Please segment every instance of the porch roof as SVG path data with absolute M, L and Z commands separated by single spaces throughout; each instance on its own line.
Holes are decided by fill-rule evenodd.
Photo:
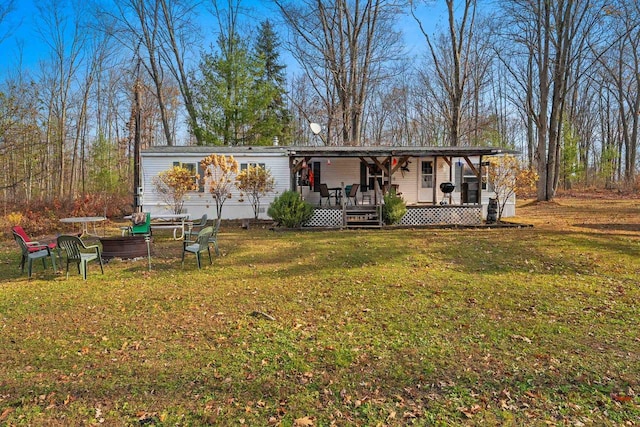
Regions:
M 288 147 L 290 157 L 386 157 L 390 156 L 395 157 L 405 156 L 414 157 L 427 157 L 431 156 L 444 157 L 456 157 L 483 156 L 503 154 L 517 154 L 517 151 L 496 147 L 457 147 L 447 146 L 443 147 L 433 146 L 373 146 L 369 147 L 343 146 L 338 146 L 332 147 L 326 146 L 320 147 L 300 146 L 302 147 Z
M 496 147 L 492 147 L 412 146 L 324 146 L 320 147 L 310 146 L 156 146 L 141 150 L 147 155 L 156 155 L 160 156 L 173 155 L 181 153 L 200 154 L 207 154 L 214 153 L 236 155 L 288 156 L 293 157 L 394 157 L 407 156 L 414 157 L 427 157 L 431 156 L 448 157 L 482 156 L 504 154 L 517 154 L 517 151 Z

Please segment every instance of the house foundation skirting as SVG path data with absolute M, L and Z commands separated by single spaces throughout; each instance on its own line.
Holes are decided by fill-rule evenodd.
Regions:
M 437 205 L 435 206 L 407 206 L 407 211 L 400 222 L 399 225 L 414 226 L 439 224 L 448 225 L 475 225 L 482 224 L 482 207 L 479 205 L 465 205 L 461 206 L 455 205 Z M 303 225 L 306 227 L 340 228 L 345 226 L 343 212 L 340 207 L 328 207 L 326 208 L 318 207 L 314 209 L 313 215 L 309 221 Z
M 341 208 L 337 207 L 335 208 L 315 208 L 311 219 L 304 224 L 304 227 L 318 227 L 339 228 L 343 226 L 343 213 Z
M 401 225 L 426 225 L 435 224 L 458 225 L 477 225 L 482 223 L 482 207 L 479 205 L 467 205 L 463 206 L 446 205 L 442 206 L 415 206 L 417 207 L 408 206 L 407 211 L 400 222 Z

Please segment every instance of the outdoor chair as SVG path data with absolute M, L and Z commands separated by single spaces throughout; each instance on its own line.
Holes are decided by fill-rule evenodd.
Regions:
M 325 183 L 321 183 L 319 186 L 320 194 L 320 206 L 322 206 L 322 203 L 323 199 L 326 199 L 328 207 L 329 206 L 331 205 L 331 199 L 332 195 L 329 190 L 327 185 Z
M 83 276 L 83 280 L 87 280 L 88 261 L 97 260 L 100 264 L 102 274 L 104 274 L 103 263 L 100 248 L 98 245 L 91 245 L 87 246 L 79 237 L 70 235 L 62 235 L 57 237 L 57 245 L 66 253 L 66 265 L 67 279 L 69 276 L 69 264 L 74 263 L 77 265 L 78 271 Z
M 20 247 L 22 252 L 21 271 L 24 272 L 24 266 L 27 265 L 28 277 L 31 278 L 32 274 L 32 268 L 33 260 L 37 259 L 41 259 L 43 264 L 43 269 L 46 269 L 46 264 L 45 259 L 50 256 L 54 274 L 56 271 L 55 256 L 52 251 L 48 246 L 39 245 L 39 246 L 28 245 L 22 236 L 18 233 L 14 231 L 13 234 L 14 238 Z
M 359 188 L 359 184 L 352 184 L 349 189 L 347 193 L 347 204 L 351 201 L 354 205 L 358 205 L 357 198 L 357 192 Z
M 192 235 L 197 235 L 197 233 L 207 226 L 207 222 L 208 218 L 207 214 L 203 214 L 199 221 L 193 223 L 189 229 L 185 232 L 185 240 L 192 240 Z
M 213 228 L 213 232 L 209 239 L 209 243 L 214 245 L 214 251 L 215 249 L 216 256 L 220 256 L 218 244 L 217 239 L 220 226 L 220 220 L 216 220 L 215 225 Z
M 149 212 L 143 213 L 140 212 L 132 214 L 131 218 L 132 224 L 129 226 L 123 229 L 123 236 L 125 231 L 130 235 L 134 236 L 136 235 L 151 236 L 151 215 Z
M 55 242 L 45 243 L 39 243 L 41 242 L 31 240 L 24 230 L 22 226 L 12 226 L 12 232 L 17 234 L 22 237 L 24 241 L 29 248 L 29 252 L 35 252 L 42 249 L 47 248 L 51 249 L 49 251 L 57 250 L 58 254 L 58 257 L 60 257 L 59 251 Z M 20 264 L 20 268 L 23 270 L 26 259 L 23 254 Z
M 182 266 L 184 266 L 185 255 L 187 252 L 195 254 L 198 268 L 199 270 L 201 267 L 200 254 L 205 251 L 208 253 L 210 264 L 212 264 L 211 251 L 210 253 L 209 240 L 214 232 L 214 228 L 210 226 L 206 227 L 199 232 L 195 241 L 189 241 L 187 240 L 183 241 Z

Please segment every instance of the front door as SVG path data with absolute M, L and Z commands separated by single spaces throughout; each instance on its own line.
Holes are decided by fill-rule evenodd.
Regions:
M 418 201 L 425 203 L 433 201 L 434 169 L 434 163 L 433 159 L 426 159 L 422 158 L 424 159 L 420 159 L 420 169 L 418 177 Z

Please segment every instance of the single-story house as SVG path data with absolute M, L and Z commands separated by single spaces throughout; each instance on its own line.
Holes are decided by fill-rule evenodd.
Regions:
M 321 227 L 338 227 L 367 222 L 363 219 L 374 217 L 375 207 L 380 207 L 383 192 L 392 187 L 405 200 L 408 210 L 401 223 L 407 225 L 438 224 L 479 224 L 486 218 L 489 201 L 495 195 L 487 185 L 487 157 L 506 154 L 514 151 L 491 147 L 377 147 L 243 146 L 160 146 L 142 150 L 141 157 L 142 206 L 144 211 L 160 214 L 173 210 L 161 200 L 153 183 L 154 177 L 175 165 L 182 165 L 200 176 L 204 175 L 199 164 L 201 160 L 211 154 L 234 156 L 242 170 L 250 165 L 266 167 L 275 180 L 275 190 L 262 198 L 259 217 L 267 220 L 267 208 L 275 197 L 287 190 L 299 191 L 303 198 L 315 206 L 314 216 L 307 225 Z M 215 218 L 215 201 L 201 182 L 198 190 L 188 194 L 184 201 L 184 209 L 194 219 L 205 213 Z M 250 201 L 234 187 L 230 198 L 224 202 L 223 219 L 253 218 L 254 214 Z M 508 200 L 502 217 L 515 216 L 515 200 Z M 355 197 L 348 198 L 348 192 L 353 185 Z M 323 196 L 325 188 L 331 191 L 329 198 Z

